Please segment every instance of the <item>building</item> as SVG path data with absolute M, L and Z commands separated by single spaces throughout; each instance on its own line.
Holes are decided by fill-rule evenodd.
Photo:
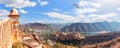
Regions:
M 25 33 L 20 31 L 19 26 L 20 21 L 19 23 L 19 17 L 20 17 L 19 13 L 17 9 L 13 8 L 10 12 L 8 16 L 11 21 L 12 19 L 12 40 L 13 44 L 16 43 L 21 42 L 19 43 L 24 44 L 28 47 L 35 48 L 42 48 L 42 44 L 41 43 L 37 37 L 37 36 L 34 37 L 33 35 L 29 34 L 25 34 Z

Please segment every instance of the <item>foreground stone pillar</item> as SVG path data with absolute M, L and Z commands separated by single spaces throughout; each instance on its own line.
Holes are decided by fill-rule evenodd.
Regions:
M 12 35 L 11 37 L 12 33 L 12 22 L 9 20 L 4 20 L 6 21 L 2 20 L 4 21 L 0 21 L 0 48 L 12 48 Z

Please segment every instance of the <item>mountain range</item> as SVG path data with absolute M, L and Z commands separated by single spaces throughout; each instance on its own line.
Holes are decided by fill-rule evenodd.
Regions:
M 106 31 L 120 31 L 120 23 L 118 22 L 97 22 L 93 23 L 76 23 L 62 24 L 63 23 L 59 24 L 49 24 L 35 23 L 31 23 L 20 25 L 21 30 L 24 31 L 29 28 L 40 30 L 50 30 L 50 32 L 58 31 L 59 32 L 93 32 Z
M 74 23 L 70 24 L 72 25 L 66 26 L 62 28 L 61 29 L 62 32 L 67 32 L 65 31 L 70 32 L 93 32 L 106 31 L 120 31 L 120 23 L 118 22 L 97 22 L 93 23 Z

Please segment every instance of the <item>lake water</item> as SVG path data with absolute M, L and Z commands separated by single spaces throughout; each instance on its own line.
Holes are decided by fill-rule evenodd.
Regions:
M 90 36 L 99 34 L 108 33 L 111 31 L 99 31 L 97 32 L 80 32 L 86 36 Z

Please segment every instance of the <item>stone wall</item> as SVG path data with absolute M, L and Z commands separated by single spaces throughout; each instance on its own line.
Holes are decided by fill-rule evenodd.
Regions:
M 0 21 L 0 48 L 12 48 L 12 35 L 11 37 L 12 33 L 12 21 L 8 19 L 9 20 L 4 20 Z

